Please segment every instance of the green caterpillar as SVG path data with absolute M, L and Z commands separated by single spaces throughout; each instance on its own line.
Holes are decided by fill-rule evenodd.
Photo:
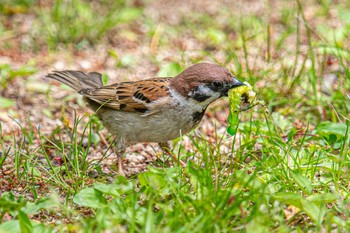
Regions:
M 253 107 L 258 104 L 262 104 L 263 105 L 262 101 L 257 100 L 256 98 L 256 94 L 252 89 L 251 85 L 249 83 L 245 82 L 244 81 L 245 86 L 241 86 L 230 90 L 228 94 L 228 95 L 230 102 L 230 110 L 228 118 L 228 123 L 227 132 L 231 135 L 235 135 L 237 130 L 237 126 L 239 122 L 239 112 L 247 110 Z M 241 103 L 247 103 L 248 105 L 241 108 Z

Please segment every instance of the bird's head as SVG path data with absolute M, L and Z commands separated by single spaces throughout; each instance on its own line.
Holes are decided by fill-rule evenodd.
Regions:
M 245 85 L 234 77 L 230 73 L 227 69 L 217 65 L 209 63 L 200 63 L 189 67 L 181 73 L 171 80 L 171 86 L 180 94 L 186 98 L 190 98 L 197 102 L 197 103 L 201 105 L 206 106 L 215 100 L 223 96 L 227 96 L 230 89 Z

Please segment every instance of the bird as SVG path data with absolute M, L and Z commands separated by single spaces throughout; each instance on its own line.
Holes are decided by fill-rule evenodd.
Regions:
M 104 86 L 102 82 L 102 74 L 95 72 L 85 72 L 73 70 L 54 71 L 46 75 L 46 77 L 56 80 L 72 88 L 82 95 L 88 106 L 94 111 L 110 134 L 115 135 L 115 152 L 118 159 L 118 174 L 125 176 L 122 164 L 122 157 L 127 147 L 140 142 L 156 142 L 165 151 L 168 142 L 188 133 L 197 127 L 201 121 L 209 104 L 223 96 L 227 96 L 229 90 L 246 84 L 237 79 L 225 68 L 216 64 L 205 62 L 200 62 L 189 67 L 175 77 L 159 77 L 133 81 L 120 82 Z

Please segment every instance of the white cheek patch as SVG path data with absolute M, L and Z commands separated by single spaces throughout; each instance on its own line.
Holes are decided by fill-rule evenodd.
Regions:
M 199 105 L 206 106 L 215 100 L 219 98 L 221 94 L 218 92 L 214 91 L 209 87 L 205 85 L 201 85 L 203 86 L 200 86 L 189 94 L 193 100 L 197 101 Z
M 199 93 L 204 96 L 212 96 L 214 92 L 207 86 L 201 85 L 202 86 L 198 86 L 197 90 L 196 90 L 193 92 Z
M 173 105 L 179 105 L 183 108 L 181 109 L 186 109 L 190 111 L 191 112 L 200 112 L 204 109 L 212 102 L 220 97 L 220 93 L 216 92 L 205 86 L 200 86 L 196 90 L 189 94 L 190 97 L 185 97 L 180 94 L 174 90 L 170 89 L 170 94 L 174 100 Z

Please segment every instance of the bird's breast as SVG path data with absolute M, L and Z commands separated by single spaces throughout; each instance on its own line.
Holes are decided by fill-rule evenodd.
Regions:
M 165 142 L 176 138 L 189 132 L 199 125 L 206 109 L 200 111 L 182 106 L 173 106 L 169 108 L 164 108 L 150 115 L 142 115 L 138 113 L 118 111 L 110 109 L 105 111 L 101 114 L 99 116 L 101 120 L 110 133 L 123 138 L 127 143 L 148 142 Z

